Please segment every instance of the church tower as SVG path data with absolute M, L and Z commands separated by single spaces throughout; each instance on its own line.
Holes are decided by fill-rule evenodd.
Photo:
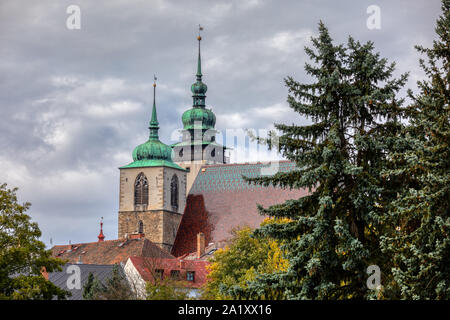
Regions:
M 182 118 L 183 127 L 182 134 L 182 142 L 172 145 L 174 154 L 174 161 L 179 165 L 187 170 L 187 189 L 188 193 L 202 165 L 209 164 L 220 164 L 225 163 L 225 147 L 216 142 L 216 132 L 215 127 L 216 117 L 211 109 L 207 109 L 205 103 L 207 87 L 202 81 L 202 75 L 200 45 L 202 39 L 199 32 L 198 39 L 198 55 L 196 81 L 191 87 L 193 102 L 193 107 L 183 113 Z M 198 31 L 202 30 L 201 26 Z
M 133 151 L 133 162 L 120 168 L 120 192 L 118 222 L 118 238 L 133 237 L 146 238 L 170 252 L 172 248 L 185 205 L 186 199 L 186 170 L 173 162 L 171 155 L 172 151 L 171 147 L 161 142 L 158 135 L 159 126 L 157 115 L 155 98 L 156 94 L 156 77 L 153 86 L 153 105 L 151 119 L 149 126 L 150 133 L 148 141 L 136 147 Z

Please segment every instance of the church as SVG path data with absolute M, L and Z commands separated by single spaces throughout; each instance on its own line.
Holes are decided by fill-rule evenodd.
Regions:
M 193 105 L 182 114 L 182 141 L 168 146 L 160 140 L 156 98 L 156 77 L 153 86 L 153 103 L 149 117 L 149 139 L 132 150 L 132 162 L 120 167 L 120 184 L 117 239 L 105 241 L 101 230 L 96 242 L 66 246 L 56 246 L 52 247 L 53 255 L 74 263 L 106 264 L 123 262 L 132 256 L 170 258 L 186 256 L 199 250 L 199 238 L 202 245 L 201 254 L 206 248 L 216 248 L 230 238 L 232 229 L 245 225 L 256 229 L 264 218 L 257 212 L 257 205 L 268 206 L 306 195 L 307 190 L 293 190 L 249 184 L 242 177 L 258 177 L 271 163 L 230 163 L 225 155 L 226 147 L 216 141 L 216 117 L 213 111 L 206 106 L 207 85 L 202 81 L 201 46 L 202 36 L 198 35 L 198 58 L 195 77 L 195 81 L 191 86 Z M 295 170 L 295 164 L 289 161 L 277 161 L 277 170 L 284 171 Z

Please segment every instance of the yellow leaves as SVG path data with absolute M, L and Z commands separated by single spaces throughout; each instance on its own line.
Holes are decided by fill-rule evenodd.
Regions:
M 338 255 L 339 254 L 343 256 L 345 256 L 349 253 L 347 251 L 343 251 L 343 250 L 336 249 L 335 251 Z
M 228 247 L 216 251 L 211 260 L 211 264 L 207 267 L 209 272 L 208 277 L 208 281 L 204 289 L 204 297 L 211 299 L 226 299 L 223 293 L 220 289 L 224 286 L 229 288 L 235 285 L 245 288 L 248 282 L 256 279 L 257 275 L 285 271 L 289 268 L 288 260 L 283 258 L 283 253 L 278 242 L 268 237 L 262 238 L 252 236 L 252 230 L 248 227 L 233 231 L 233 237 Z M 290 219 L 265 219 L 263 223 L 287 223 L 291 221 Z
M 288 269 L 289 265 L 288 260 L 284 258 L 283 257 L 283 253 L 277 241 L 273 240 L 270 240 L 269 243 L 270 250 L 268 251 L 267 256 L 266 265 L 267 263 L 267 273 L 279 272 L 280 271 L 285 271 Z
M 261 223 L 260 226 L 263 226 L 271 224 L 284 224 L 292 222 L 294 220 L 287 218 L 279 218 L 267 217 L 269 218 L 265 218 Z

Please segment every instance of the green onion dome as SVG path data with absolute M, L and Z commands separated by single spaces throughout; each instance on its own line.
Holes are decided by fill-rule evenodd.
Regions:
M 182 122 L 185 130 L 194 129 L 194 125 L 199 122 L 201 122 L 201 129 L 211 129 L 215 127 L 216 117 L 212 111 L 208 109 L 199 107 L 193 107 L 183 113 L 182 118 Z
M 153 84 L 154 90 L 154 98 L 153 102 L 152 115 L 149 125 L 150 133 L 148 141 L 136 147 L 133 151 L 132 156 L 134 161 L 149 160 L 161 160 L 172 161 L 172 156 L 171 158 L 172 151 L 171 147 L 161 142 L 158 135 L 159 125 L 157 118 L 156 106 L 155 99 L 155 91 L 156 83 Z
M 207 85 L 205 84 L 201 81 L 198 81 L 191 85 L 191 90 L 195 97 L 196 96 L 201 95 L 205 95 L 205 94 L 207 90 Z
M 195 124 L 201 122 L 201 126 L 197 127 L 205 130 L 214 128 L 216 120 L 216 116 L 214 114 L 211 110 L 205 108 L 205 101 L 207 89 L 207 85 L 202 82 L 201 61 L 200 48 L 200 44 L 201 38 L 199 35 L 198 39 L 199 43 L 198 52 L 198 58 L 197 67 L 196 82 L 191 85 L 191 90 L 193 94 L 193 107 L 183 113 L 182 118 L 183 125 L 185 130 L 194 129 Z
M 134 161 L 147 160 L 161 160 L 172 161 L 171 152 L 172 154 L 172 148 L 158 140 L 148 140 L 148 141 L 136 147 L 133 151 L 132 156 Z

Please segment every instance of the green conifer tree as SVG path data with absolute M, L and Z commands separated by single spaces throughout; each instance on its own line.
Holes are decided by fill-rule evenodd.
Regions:
M 326 27 L 320 21 L 318 38 L 312 38 L 313 48 L 304 49 L 313 63 L 305 63 L 305 70 L 313 79 L 312 83 L 299 83 L 291 77 L 284 79 L 289 91 L 288 102 L 291 108 L 303 116 L 312 120 L 312 124 L 303 126 L 279 124 L 274 125 L 281 133 L 278 146 L 271 144 L 271 138 L 264 140 L 272 147 L 277 147 L 284 157 L 296 163 L 298 170 L 287 172 L 279 172 L 272 176 L 247 179 L 251 182 L 288 188 L 307 188 L 310 195 L 266 208 L 259 207 L 260 213 L 274 217 L 292 219 L 290 223 L 265 225 L 256 231 L 254 235 L 265 235 L 284 241 L 290 266 L 286 272 L 262 275 L 250 284 L 247 289 L 234 288 L 233 295 L 252 298 L 265 296 L 267 290 L 283 291 L 288 299 L 330 299 L 367 298 L 374 295 L 367 287 L 367 266 L 375 264 L 388 269 L 388 259 L 381 254 L 378 239 L 382 229 L 381 218 L 384 213 L 385 194 L 392 195 L 391 186 L 380 182 L 379 176 L 385 165 L 387 153 L 393 142 L 391 138 L 402 128 L 398 119 L 401 114 L 403 100 L 396 98 L 396 94 L 406 81 L 406 74 L 397 79 L 391 78 L 396 65 L 382 58 L 376 53 L 372 42 L 362 44 L 349 36 L 347 45 L 334 45 Z
M 443 0 L 442 5 L 443 13 L 437 22 L 436 31 L 438 38 L 429 49 L 417 46 L 418 51 L 428 56 L 427 63 L 421 58 L 420 63 L 427 76 L 427 80 L 418 82 L 419 94 L 415 95 L 409 90 L 409 95 L 413 102 L 407 109 L 410 121 L 397 145 L 397 150 L 391 154 L 393 169 L 386 172 L 387 179 L 402 181 L 404 187 L 390 207 L 390 214 L 386 220 L 386 224 L 396 227 L 382 239 L 383 253 L 393 257 L 393 269 L 394 281 L 391 286 L 399 288 L 403 299 L 450 299 L 450 145 L 450 128 L 449 124 L 450 114 L 449 102 L 450 94 L 449 82 L 450 78 L 450 0 Z

